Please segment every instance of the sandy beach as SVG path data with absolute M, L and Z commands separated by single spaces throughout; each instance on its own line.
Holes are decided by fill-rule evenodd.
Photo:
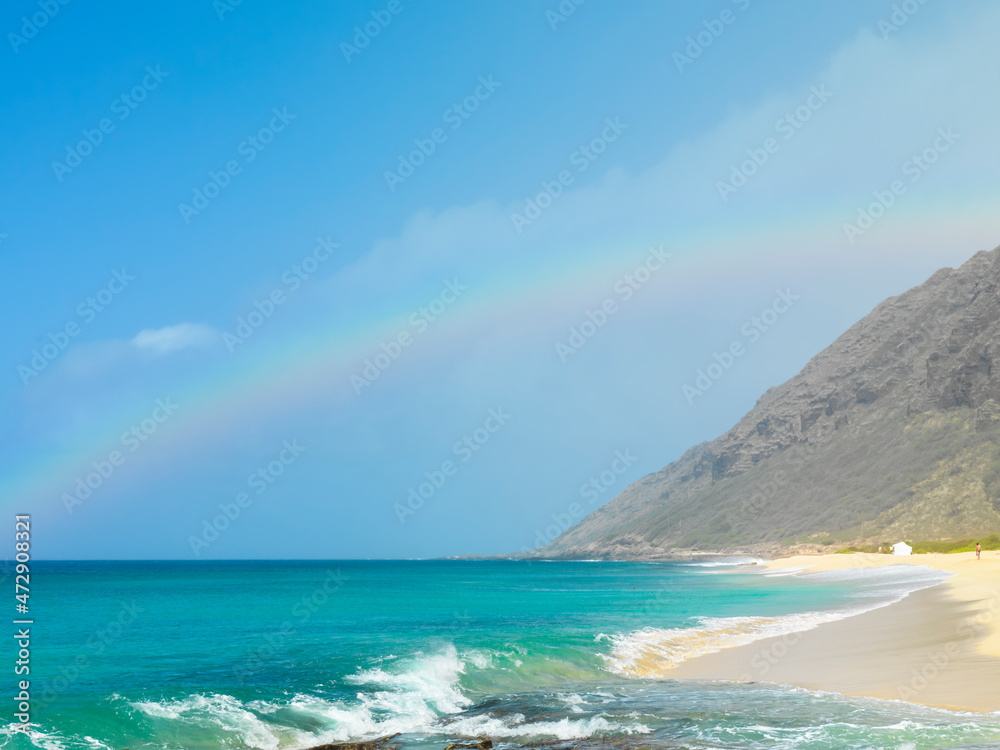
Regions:
M 897 603 L 801 632 L 763 640 L 692 659 L 670 670 L 669 676 L 676 679 L 762 681 L 851 695 L 905 701 L 950 709 L 983 712 L 1000 711 L 1000 552 L 990 551 L 977 560 L 974 553 L 898 556 L 869 554 L 802 556 L 780 559 L 755 568 L 756 572 L 800 569 L 810 572 L 899 564 L 922 565 L 954 574 L 946 583 L 914 593 Z

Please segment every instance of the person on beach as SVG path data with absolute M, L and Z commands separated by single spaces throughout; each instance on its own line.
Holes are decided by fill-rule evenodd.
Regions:
M 981 546 L 979 542 L 978 541 L 975 548 L 977 560 L 980 559 L 981 550 Z

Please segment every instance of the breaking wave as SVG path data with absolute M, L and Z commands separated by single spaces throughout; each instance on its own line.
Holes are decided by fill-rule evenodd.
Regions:
M 758 616 L 754 617 L 698 618 L 694 627 L 665 629 L 648 627 L 632 632 L 597 636 L 598 641 L 609 640 L 611 645 L 610 653 L 604 656 L 609 671 L 626 677 L 657 678 L 668 676 L 670 671 L 684 661 L 768 638 L 810 630 L 822 624 L 847 618 L 898 602 L 913 592 L 943 583 L 951 575 L 922 566 L 897 565 L 879 568 L 861 568 L 812 573 L 796 573 L 802 580 L 829 583 L 848 583 L 858 587 L 847 606 L 827 611 L 813 611 L 772 617 Z

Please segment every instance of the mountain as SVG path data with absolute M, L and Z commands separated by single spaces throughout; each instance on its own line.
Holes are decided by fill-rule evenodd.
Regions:
M 827 546 L 917 540 L 963 539 L 1000 531 L 1000 250 L 976 254 L 958 269 L 940 269 L 926 283 L 886 300 L 814 358 L 795 377 L 765 393 L 750 412 L 720 438 L 694 447 L 659 472 L 646 476 L 531 556 L 618 559 L 667 557 L 694 550 L 768 552 L 800 545 Z

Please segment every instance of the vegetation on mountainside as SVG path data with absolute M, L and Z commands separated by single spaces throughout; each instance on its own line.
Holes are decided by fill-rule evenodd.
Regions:
M 744 474 L 718 481 L 688 507 L 677 506 L 674 512 L 634 521 L 635 529 L 675 538 L 677 547 L 704 549 L 762 544 L 841 544 L 887 537 L 926 537 L 939 528 L 943 536 L 966 535 L 973 528 L 1000 528 L 1000 449 L 994 436 L 976 432 L 974 411 L 958 408 L 949 414 L 919 414 L 907 421 L 885 420 L 870 426 L 864 435 L 847 432 L 816 448 L 794 447 Z M 679 517 L 690 531 L 671 527 Z
M 970 552 L 974 551 L 977 540 L 981 545 L 981 550 L 1000 550 L 1000 535 L 995 533 L 980 539 L 969 539 L 957 541 L 922 541 L 910 543 L 914 554 L 920 554 L 935 553 L 940 554 Z M 853 546 L 839 550 L 836 554 L 869 553 L 877 553 L 880 546 L 887 555 L 890 551 L 893 543 L 885 542 L 879 544 L 866 544 L 858 546 Z

